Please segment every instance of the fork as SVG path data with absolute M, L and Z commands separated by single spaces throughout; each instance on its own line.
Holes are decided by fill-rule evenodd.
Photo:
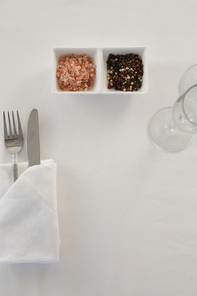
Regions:
M 18 111 L 17 112 L 18 129 L 18 133 L 17 133 L 14 115 L 13 110 L 12 113 L 12 119 L 13 125 L 12 127 L 9 111 L 8 114 L 8 118 L 9 134 L 7 128 L 5 112 L 3 112 L 4 132 L 4 137 L 5 145 L 8 151 L 12 156 L 13 160 L 13 173 L 14 181 L 16 181 L 18 177 L 17 158 L 17 156 L 21 150 L 23 146 L 24 141 L 23 139 L 23 135 L 22 131 L 21 124 Z

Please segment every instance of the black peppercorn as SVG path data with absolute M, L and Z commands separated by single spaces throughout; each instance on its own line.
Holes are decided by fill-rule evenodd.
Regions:
M 138 54 L 137 54 L 129 53 L 131 54 L 119 55 L 109 54 L 107 61 L 107 69 L 108 88 L 114 88 L 115 90 L 126 91 L 136 91 L 140 89 L 142 85 L 143 67 L 142 60 Z

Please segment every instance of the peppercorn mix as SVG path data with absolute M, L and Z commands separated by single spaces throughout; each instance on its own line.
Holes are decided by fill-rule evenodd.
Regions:
M 143 65 L 142 60 L 138 54 L 135 54 L 131 53 L 129 54 L 119 55 L 109 54 L 107 61 L 107 69 L 108 89 L 109 89 L 113 88 L 118 91 L 137 91 L 141 88 L 142 84 L 143 70 Z

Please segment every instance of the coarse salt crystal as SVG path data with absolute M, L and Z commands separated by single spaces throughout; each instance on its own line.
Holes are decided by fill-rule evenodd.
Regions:
M 89 90 L 93 87 L 96 74 L 96 67 L 93 63 L 91 57 L 90 57 L 85 54 L 81 55 L 70 54 L 68 55 L 63 55 L 59 58 L 59 62 L 57 66 L 56 73 L 57 78 L 59 87 L 61 90 L 74 91 L 85 91 Z

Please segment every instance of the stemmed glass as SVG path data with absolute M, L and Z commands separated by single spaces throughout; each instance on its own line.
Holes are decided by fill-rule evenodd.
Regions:
M 152 118 L 149 123 L 149 132 L 152 139 L 157 146 L 164 149 L 168 151 L 178 151 L 186 147 L 190 143 L 193 138 L 195 133 L 197 133 L 197 65 L 194 65 L 187 70 L 182 77 L 180 81 L 179 87 L 180 95 L 174 104 L 173 108 L 165 108 L 157 112 Z

